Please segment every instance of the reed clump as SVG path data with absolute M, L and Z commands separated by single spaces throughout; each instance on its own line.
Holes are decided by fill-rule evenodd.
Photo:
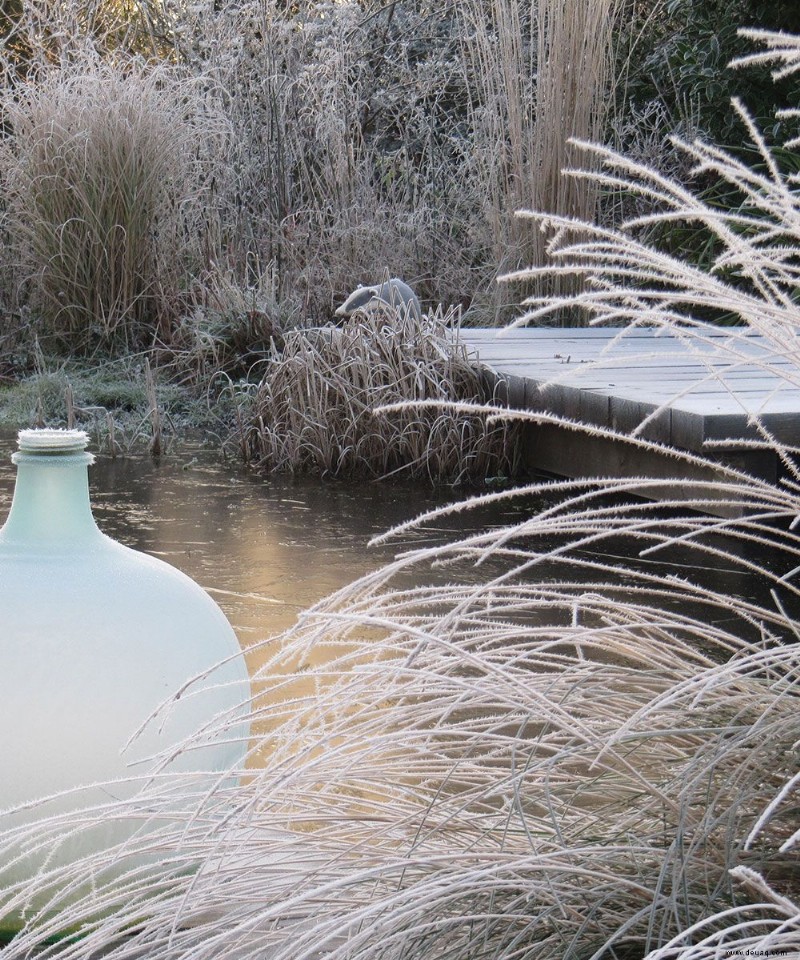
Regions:
M 358 313 L 343 326 L 288 333 L 281 351 L 275 349 L 267 359 L 242 438 L 248 459 L 261 469 L 344 478 L 403 476 L 455 483 L 481 481 L 510 470 L 515 431 L 502 424 L 489 426 L 479 412 L 456 416 L 447 404 L 458 399 L 480 403 L 486 387 L 447 317 L 440 313 L 419 319 L 410 312 L 389 309 L 368 314 Z M 376 409 L 393 404 L 404 405 L 402 409 L 383 414 Z M 423 408 L 414 405 L 422 401 L 440 404 Z
M 597 213 L 600 190 L 598 184 L 589 177 L 571 178 L 567 172 L 577 159 L 572 139 L 603 143 L 607 124 L 615 53 L 614 35 L 622 6 L 620 0 L 602 0 L 589 4 L 571 6 L 567 15 L 562 4 L 556 0 L 538 0 L 537 57 L 538 65 L 531 158 L 531 199 L 528 204 L 522 197 L 515 209 L 531 206 L 538 211 L 554 213 L 575 220 L 593 219 Z M 548 232 L 543 229 L 527 232 L 529 263 L 546 264 Z M 547 283 L 546 296 L 560 292 L 566 278 L 540 275 L 533 280 L 533 285 Z M 581 313 L 572 311 L 559 314 L 556 322 L 565 326 L 582 322 Z M 518 221 L 518 230 L 524 230 L 524 221 Z
M 202 261 L 206 222 L 213 221 L 213 206 L 204 211 L 209 165 L 222 131 L 189 80 L 182 80 L 167 66 L 108 65 L 94 64 L 49 71 L 5 98 L 6 119 L 14 130 L 0 153 L 0 170 L 6 195 L 6 227 L 11 240 L 9 251 L 15 257 L 19 299 L 27 300 L 40 321 L 40 333 L 77 352 L 114 348 L 131 350 L 167 336 L 189 278 Z

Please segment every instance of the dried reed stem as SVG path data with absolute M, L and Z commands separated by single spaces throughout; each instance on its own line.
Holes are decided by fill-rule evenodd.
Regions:
M 155 458 L 160 457 L 163 450 L 162 427 L 162 419 L 156 389 L 155 377 L 148 357 L 144 359 L 145 386 L 148 406 L 148 413 L 152 430 L 152 435 L 149 445 L 149 453 Z
M 590 177 L 572 178 L 564 172 L 575 164 L 577 157 L 570 144 L 573 138 L 595 142 L 602 141 L 607 117 L 614 59 L 614 28 L 622 5 L 620 0 L 600 0 L 590 3 L 578 1 L 565 4 L 559 0 L 540 0 L 538 7 L 538 25 L 536 101 L 536 119 L 533 135 L 531 208 L 543 213 L 553 213 L 568 219 L 586 220 L 595 217 L 599 187 Z M 530 236 L 530 262 L 538 266 L 546 262 L 547 231 L 533 230 Z M 560 323 L 575 322 L 575 315 L 559 315 Z M 562 279 L 554 278 L 557 286 L 546 293 L 557 292 Z

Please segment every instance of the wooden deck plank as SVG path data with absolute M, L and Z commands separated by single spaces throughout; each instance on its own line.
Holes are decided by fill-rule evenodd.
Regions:
M 782 354 L 756 335 L 712 337 L 706 342 L 686 342 L 673 337 L 646 336 L 617 338 L 608 331 L 598 330 L 579 331 L 568 336 L 554 336 L 546 339 L 521 336 L 500 336 L 493 332 L 474 330 L 461 330 L 461 339 L 466 346 L 478 349 L 483 356 L 504 356 L 510 359 L 518 355 L 522 344 L 528 356 L 540 358 L 566 357 L 570 355 L 574 358 L 589 357 L 595 358 L 606 355 L 626 356 L 631 354 L 663 356 L 671 354 L 680 358 L 703 357 L 725 359 L 739 358 L 744 362 L 762 357 L 782 358 Z
M 576 353 L 552 354 L 544 355 L 527 349 L 528 343 L 515 344 L 515 349 L 499 351 L 473 347 L 469 353 L 482 363 L 525 364 L 535 367 L 557 370 L 566 373 L 575 373 L 588 367 L 605 370 L 617 368 L 665 366 L 690 369 L 697 371 L 745 371 L 751 373 L 763 373 L 767 378 L 770 374 L 762 369 L 765 365 L 796 375 L 796 365 L 785 357 L 769 357 L 765 354 L 743 358 L 710 354 L 704 357 L 692 357 L 672 351 L 660 353 L 625 353 L 619 350 L 609 354 L 590 353 L 580 356 Z
M 726 379 L 696 377 L 688 370 L 681 370 L 664 376 L 664 370 L 658 369 L 658 381 L 654 381 L 654 371 L 638 367 L 629 371 L 623 371 L 621 376 L 615 375 L 619 370 L 603 375 L 604 371 L 592 371 L 581 377 L 559 377 L 542 375 L 548 373 L 526 366 L 507 365 L 507 373 L 535 381 L 542 390 L 552 386 L 565 386 L 576 389 L 627 389 L 647 390 L 654 389 L 665 395 L 675 395 L 688 388 L 697 393 L 716 393 L 722 396 L 741 391 L 759 393 L 765 396 L 776 395 L 800 397 L 800 384 L 770 381 L 764 378 L 745 374 L 733 375 Z
M 543 353 L 527 349 L 530 345 L 526 343 L 510 344 L 511 349 L 498 350 L 493 344 L 490 349 L 473 345 L 471 350 L 482 362 L 527 363 L 531 365 L 577 370 L 589 365 L 602 369 L 635 366 L 667 365 L 702 370 L 737 370 L 758 371 L 765 365 L 792 371 L 796 366 L 785 357 L 764 352 L 745 355 L 721 354 L 717 352 L 693 356 L 673 350 L 657 352 L 630 351 L 616 350 L 607 354 L 589 351 L 567 350 Z
M 753 437 L 752 417 L 757 415 L 786 442 L 794 443 L 798 434 L 790 415 L 795 412 L 800 421 L 800 377 L 789 359 L 781 356 L 773 363 L 781 375 L 758 368 L 758 362 L 775 353 L 758 335 L 725 332 L 708 336 L 708 343 L 689 347 L 676 338 L 643 329 L 620 335 L 620 330 L 604 328 L 517 328 L 498 332 L 494 329 L 462 330 L 459 336 L 478 362 L 495 376 L 508 379 L 507 401 L 555 413 L 598 425 L 628 430 L 666 404 L 673 413 L 667 437 L 667 418 L 659 415 L 659 426 L 652 428 L 659 438 L 693 450 L 702 450 L 705 440 L 728 436 Z
M 764 425 L 783 444 L 800 447 L 800 374 L 796 362 L 753 333 L 725 330 L 707 335 L 706 342 L 690 344 L 645 328 L 624 334 L 614 329 L 519 328 L 510 330 L 461 329 L 461 342 L 495 387 L 497 400 L 512 407 L 550 412 L 569 419 L 629 433 L 639 428 L 641 437 L 691 452 L 702 452 L 771 480 L 778 476 L 778 459 L 773 451 L 749 449 L 743 441 L 763 439 L 755 420 Z M 642 454 L 631 444 L 599 438 L 554 425 L 528 426 L 529 460 L 543 469 L 569 476 L 650 474 L 664 477 L 693 476 L 664 454 Z M 787 353 L 800 352 L 800 340 L 788 343 Z

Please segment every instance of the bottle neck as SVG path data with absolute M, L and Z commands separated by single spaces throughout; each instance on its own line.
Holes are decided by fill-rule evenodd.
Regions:
M 11 509 L 5 524 L 0 532 L 0 539 L 7 544 L 20 542 L 42 545 L 78 546 L 98 537 L 100 533 L 92 515 L 89 496 L 88 465 L 94 460 L 90 454 L 80 452 L 54 455 L 16 453 L 13 458 L 18 471 Z

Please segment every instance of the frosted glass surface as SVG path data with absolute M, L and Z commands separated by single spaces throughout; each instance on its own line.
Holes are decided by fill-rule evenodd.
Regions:
M 18 475 L 11 512 L 0 534 L 0 750 L 4 770 L 0 783 L 0 811 L 76 787 L 117 781 L 112 788 L 100 786 L 47 806 L 49 811 L 129 796 L 137 787 L 129 778 L 147 773 L 153 758 L 227 714 L 239 716 L 249 694 L 249 683 L 236 638 L 220 609 L 201 588 L 171 565 L 118 544 L 97 530 L 89 505 L 87 467 L 91 458 L 68 431 L 51 432 L 40 444 L 24 435 L 17 455 Z M 247 726 L 241 722 L 237 737 L 177 756 L 166 770 L 224 772 L 240 764 L 246 749 Z M 148 718 L 192 679 L 201 676 L 150 724 Z M 34 809 L 2 820 L 16 824 L 42 816 Z M 0 879 L 4 884 L 22 875 L 1 864 Z M 123 836 L 122 826 L 118 837 L 96 834 L 92 842 L 105 844 Z M 126 750 L 125 745 L 144 723 L 142 732 Z M 71 849 L 71 856 L 88 851 Z

